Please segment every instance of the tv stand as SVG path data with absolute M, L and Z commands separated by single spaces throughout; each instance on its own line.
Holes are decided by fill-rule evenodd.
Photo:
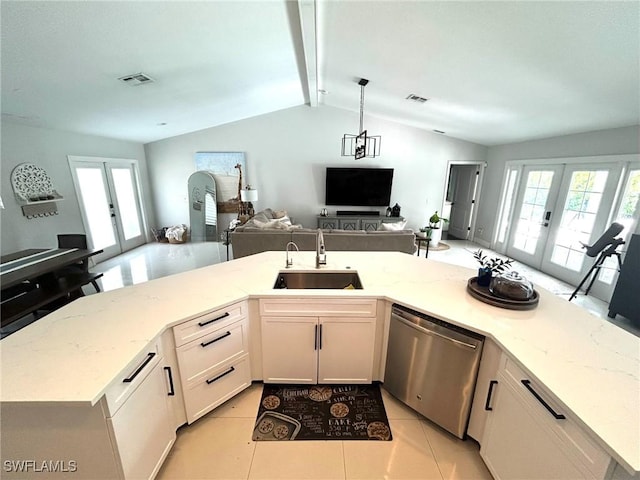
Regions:
M 379 230 L 381 223 L 394 223 L 404 221 L 404 217 L 389 217 L 377 215 L 373 216 L 369 214 L 361 212 L 355 212 L 358 214 L 352 215 L 348 215 L 337 212 L 337 215 L 317 216 L 317 222 L 318 228 L 325 229 L 358 230 L 372 231 Z
M 337 216 L 380 216 L 380 212 L 375 210 L 369 211 L 361 211 L 343 210 L 339 210 L 337 211 L 336 212 Z

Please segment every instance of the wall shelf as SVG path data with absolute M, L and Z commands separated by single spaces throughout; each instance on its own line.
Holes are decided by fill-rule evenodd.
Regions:
M 24 163 L 15 167 L 11 174 L 11 181 L 17 203 L 20 205 L 24 216 L 29 219 L 34 218 L 52 216 L 58 214 L 56 202 L 64 198 L 54 189 L 50 178 L 45 170 L 33 164 L 28 163 Z

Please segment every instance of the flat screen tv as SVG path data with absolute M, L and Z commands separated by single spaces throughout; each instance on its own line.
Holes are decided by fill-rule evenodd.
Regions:
M 390 205 L 393 174 L 393 168 L 342 168 L 326 167 L 326 192 L 325 201 L 326 205 L 351 206 L 368 206 L 377 207 Z

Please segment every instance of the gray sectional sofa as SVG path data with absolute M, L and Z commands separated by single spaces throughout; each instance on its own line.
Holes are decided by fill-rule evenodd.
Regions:
M 316 229 L 297 228 L 289 230 L 248 227 L 238 227 L 231 235 L 231 240 L 234 259 L 266 251 L 284 251 L 288 242 L 293 241 L 301 251 L 312 251 L 316 249 Z M 336 251 L 396 251 L 412 254 L 416 252 L 415 235 L 412 230 L 388 231 L 365 231 L 323 230 L 323 235 L 327 252 Z

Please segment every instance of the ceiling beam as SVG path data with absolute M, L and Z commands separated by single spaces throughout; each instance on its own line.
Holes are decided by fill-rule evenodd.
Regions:
M 318 79 L 317 56 L 317 34 L 316 11 L 316 0 L 298 0 L 299 11 L 306 71 L 309 96 L 310 107 L 318 107 Z

